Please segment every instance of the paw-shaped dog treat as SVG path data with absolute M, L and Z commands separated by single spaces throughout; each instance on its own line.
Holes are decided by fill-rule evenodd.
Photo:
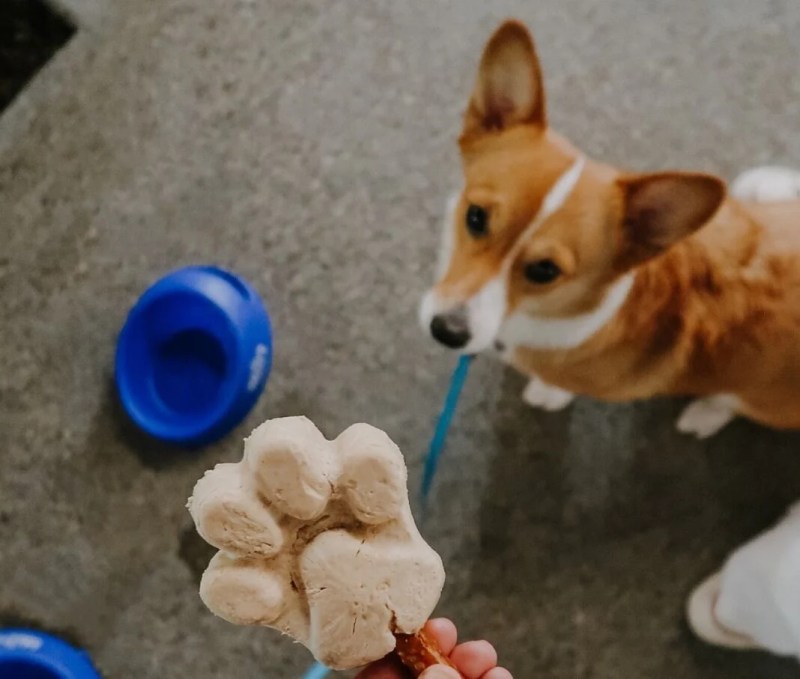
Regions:
M 378 659 L 395 649 L 397 634 L 413 634 L 423 626 L 439 599 L 445 576 L 440 558 L 421 537 L 411 516 L 406 487 L 407 473 L 401 452 L 384 432 L 364 424 L 353 425 L 333 441 L 328 441 L 307 418 L 298 417 L 270 420 L 258 427 L 246 441 L 243 461 L 218 465 L 197 482 L 188 505 L 201 537 L 220 550 L 211 561 L 201 581 L 200 596 L 211 611 L 234 624 L 261 624 L 277 629 L 304 644 L 321 662 L 334 669 L 350 669 Z

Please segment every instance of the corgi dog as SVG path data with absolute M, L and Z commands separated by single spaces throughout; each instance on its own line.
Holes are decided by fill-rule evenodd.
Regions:
M 522 397 L 531 405 L 554 411 L 568 405 L 576 393 L 614 402 L 667 395 L 696 396 L 677 421 L 679 430 L 701 437 L 713 435 L 738 414 L 774 428 L 800 428 L 800 173 L 781 168 L 762 168 L 745 173 L 729 192 L 724 181 L 710 174 L 682 171 L 635 174 L 589 159 L 548 125 L 542 72 L 531 35 L 523 24 L 510 20 L 499 27 L 485 47 L 459 139 L 465 188 L 451 202 L 442 240 L 438 281 L 424 297 L 419 312 L 423 326 L 442 345 L 467 353 L 497 350 L 502 358 L 531 379 Z

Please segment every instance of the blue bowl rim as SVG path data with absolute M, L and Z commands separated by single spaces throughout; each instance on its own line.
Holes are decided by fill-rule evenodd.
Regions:
M 239 406 L 245 415 L 261 394 L 269 372 L 272 354 L 272 335 L 270 318 L 266 306 L 258 293 L 245 279 L 226 269 L 213 265 L 192 265 L 171 271 L 154 281 L 139 297 L 129 312 L 118 338 L 115 359 L 115 380 L 124 409 L 138 427 L 155 438 L 177 444 L 202 444 Z M 176 425 L 157 415 L 152 417 L 148 408 L 142 408 L 140 402 L 132 396 L 129 382 L 132 372 L 126 366 L 130 324 L 153 303 L 163 298 L 161 294 L 152 293 L 153 289 L 170 281 L 174 279 L 177 287 L 165 294 L 172 294 L 179 291 L 202 297 L 219 311 L 233 340 L 234 348 L 233 356 L 226 350 L 225 360 L 232 366 L 231 377 L 213 409 L 193 422 L 184 422 Z M 259 387 L 250 392 L 242 390 L 242 386 L 247 384 L 249 367 L 240 360 L 243 350 L 243 335 L 226 307 L 219 304 L 204 292 L 181 281 L 180 276 L 193 273 L 214 277 L 237 289 L 238 293 L 247 291 L 247 298 L 242 301 L 257 312 L 259 322 L 263 322 L 265 334 L 264 341 L 268 348 L 270 360 Z
M 39 630 L 13 627 L 0 629 L 0 669 L 4 663 L 13 662 L 27 663 L 33 668 L 48 671 L 56 675 L 61 679 L 102 679 L 100 674 L 93 665 L 87 653 L 58 637 Z M 2 643 L 2 639 L 16 635 L 22 635 L 35 638 L 39 642 L 39 646 L 35 649 L 16 648 L 10 649 Z

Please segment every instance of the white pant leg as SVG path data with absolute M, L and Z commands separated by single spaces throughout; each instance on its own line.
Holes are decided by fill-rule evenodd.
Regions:
M 751 638 L 757 645 L 776 654 L 800 656 L 800 505 L 795 505 L 780 523 L 739 548 L 728 558 L 720 573 L 718 597 L 712 613 L 721 624 L 733 631 Z

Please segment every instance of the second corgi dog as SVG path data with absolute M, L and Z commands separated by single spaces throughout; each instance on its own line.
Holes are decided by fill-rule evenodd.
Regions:
M 576 393 L 616 402 L 671 394 L 697 396 L 678 420 L 678 429 L 702 437 L 712 435 L 739 414 L 775 428 L 800 428 L 800 172 L 766 167 L 741 176 L 729 197 L 724 182 L 713 175 L 680 171 L 634 174 L 591 160 L 548 126 L 542 73 L 531 36 L 522 24 L 509 20 L 498 29 L 485 48 L 459 140 L 464 170 L 464 189 L 452 204 L 443 237 L 439 280 L 420 305 L 423 325 L 445 346 L 471 353 L 494 349 L 531 380 L 523 396 L 530 404 L 552 410 L 566 406 Z

